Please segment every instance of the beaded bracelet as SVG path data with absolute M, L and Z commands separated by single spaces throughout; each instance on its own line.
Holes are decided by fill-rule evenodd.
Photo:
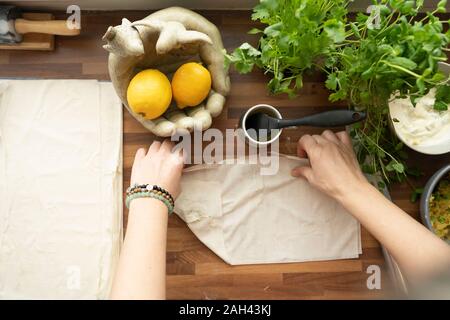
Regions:
M 151 191 L 150 192 L 146 191 L 148 192 L 141 192 L 132 194 L 127 196 L 126 199 L 126 204 L 127 208 L 129 208 L 130 202 L 135 199 L 140 198 L 145 198 L 145 197 L 157 199 L 161 201 L 165 204 L 168 209 L 168 213 L 170 214 L 174 211 L 174 207 L 166 198 Z
M 135 185 L 129 187 L 126 191 L 127 195 L 140 192 L 155 191 L 155 192 L 164 196 L 174 205 L 174 200 L 171 194 L 163 188 L 156 185 L 144 184 L 141 185 L 137 184 L 133 184 Z
M 168 213 L 171 214 L 174 209 L 174 201 L 172 196 L 167 191 L 162 188 L 157 186 L 147 185 L 135 185 L 131 186 L 127 189 L 126 204 L 127 208 L 129 208 L 130 202 L 135 199 L 147 197 L 157 199 L 161 201 L 165 204 L 168 209 Z

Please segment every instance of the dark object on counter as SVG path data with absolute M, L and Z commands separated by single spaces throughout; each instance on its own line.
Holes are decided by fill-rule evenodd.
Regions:
M 333 110 L 312 115 L 297 119 L 279 119 L 271 116 L 263 112 L 258 112 L 250 115 L 246 120 L 245 128 L 250 129 L 255 129 L 257 133 L 261 129 L 267 129 L 268 131 L 282 128 L 304 126 L 327 127 L 333 127 L 349 125 L 363 120 L 366 118 L 366 114 L 362 112 L 347 110 Z
M 424 188 L 424 190 L 421 196 L 420 207 L 420 211 L 422 223 L 430 230 L 435 233 L 430 217 L 430 209 L 429 205 L 430 201 L 430 198 L 441 180 L 445 178 L 450 172 L 450 163 L 436 172 L 428 181 Z M 446 241 L 450 244 L 450 240 Z
M 19 8 L 12 6 L 0 6 L 0 44 L 13 44 L 21 42 L 23 38 L 21 35 L 29 33 L 37 33 L 57 35 L 72 36 L 79 35 L 80 31 L 79 29 L 68 29 L 66 20 L 59 20 L 37 21 L 22 19 L 22 13 Z

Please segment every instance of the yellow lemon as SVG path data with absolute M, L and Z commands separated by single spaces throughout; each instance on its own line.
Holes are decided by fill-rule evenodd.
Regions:
M 166 76 L 158 70 L 152 69 L 148 69 L 140 72 L 134 76 L 129 85 L 127 91 L 127 97 L 128 103 L 133 112 L 141 115 L 147 119 L 154 119 L 162 115 L 168 108 L 172 99 L 172 92 L 170 82 Z
M 172 79 L 172 90 L 174 98 L 179 108 L 183 109 L 184 108 L 190 106 L 190 107 L 199 105 L 209 94 L 211 87 L 211 76 L 208 70 L 199 63 L 192 62 L 181 65 L 175 73 Z

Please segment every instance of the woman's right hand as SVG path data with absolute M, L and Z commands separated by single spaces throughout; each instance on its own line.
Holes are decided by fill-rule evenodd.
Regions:
M 175 198 L 179 195 L 180 189 L 180 181 L 183 168 L 183 156 L 181 150 L 172 152 L 174 145 L 168 140 L 163 141 L 165 142 L 154 141 L 149 148 L 147 152 L 144 148 L 140 148 L 136 153 L 132 169 L 131 178 L 131 185 L 136 184 L 145 184 L 158 185 L 166 190 Z
M 352 146 L 350 137 L 345 131 L 334 133 L 330 130 L 326 130 L 320 135 L 305 135 L 298 141 L 297 152 L 299 157 L 309 159 L 310 166 L 303 166 L 293 169 L 292 175 L 298 177 L 302 177 L 308 180 L 311 185 L 339 201 L 342 201 L 345 196 L 350 195 L 355 196 L 369 184 L 361 171 Z

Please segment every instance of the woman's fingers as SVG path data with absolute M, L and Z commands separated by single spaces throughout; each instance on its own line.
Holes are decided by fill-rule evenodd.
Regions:
M 308 152 L 311 148 L 317 144 L 317 142 L 313 139 L 311 135 L 305 135 L 301 137 L 297 145 L 297 153 L 298 157 L 303 158 L 307 158 L 308 154 Z
M 345 145 L 346 145 L 351 148 L 352 146 L 351 138 L 350 137 L 346 131 L 341 131 L 336 134 L 337 138 Z
M 324 137 L 326 139 L 335 143 L 339 143 L 339 140 L 335 133 L 330 130 L 326 130 L 322 133 L 322 137 Z
M 136 182 L 135 179 L 136 179 L 135 176 L 136 175 L 135 171 L 137 170 L 138 164 L 145 156 L 146 154 L 146 150 L 143 148 L 139 148 L 136 153 L 134 159 L 131 175 L 131 182 L 132 184 Z
M 311 167 L 307 166 L 300 166 L 295 168 L 291 171 L 291 175 L 295 177 L 302 177 L 311 182 L 313 178 L 313 171 Z
M 173 160 L 176 165 L 179 166 L 183 167 L 184 165 L 183 149 L 181 148 L 174 151 L 174 152 L 170 154 L 170 156 Z
M 173 142 L 171 142 L 171 141 L 167 139 L 163 141 L 159 150 L 159 153 L 164 154 L 172 153 L 172 150 L 174 146 Z
M 184 148 L 179 148 L 179 149 L 175 151 L 175 152 L 179 158 L 182 158 L 180 159 L 184 162 L 186 152 L 185 154 L 185 152 Z
M 134 159 L 133 167 L 138 161 L 139 161 L 144 158 L 146 154 L 146 150 L 143 148 L 139 148 L 136 153 Z
M 300 159 L 301 158 L 307 159 L 308 157 L 306 152 L 302 146 L 301 146 L 299 142 L 297 145 L 297 155 Z
M 318 144 L 322 144 L 326 142 L 326 139 L 323 137 L 319 135 L 313 135 L 312 137 L 316 142 Z
M 152 141 L 154 142 L 150 145 L 147 155 L 151 156 L 152 155 L 158 152 L 161 146 L 161 143 L 158 141 Z

